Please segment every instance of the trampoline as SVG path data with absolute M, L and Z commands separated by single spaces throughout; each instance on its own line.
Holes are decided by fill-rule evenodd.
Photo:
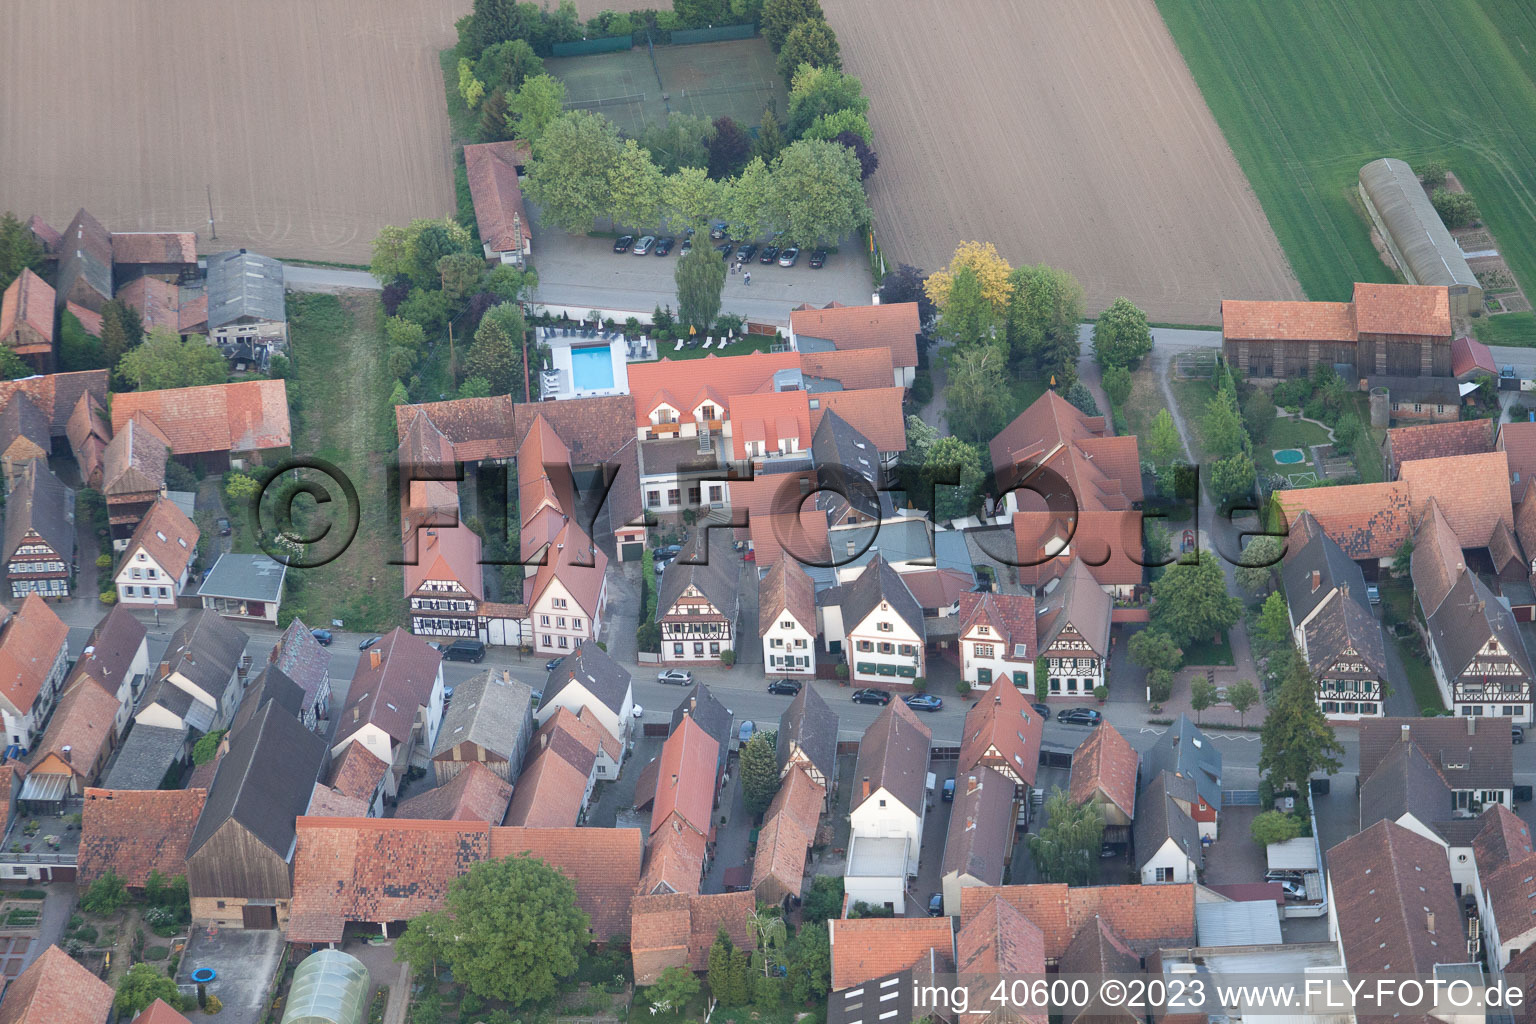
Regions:
M 1308 458 L 1303 450 L 1295 448 L 1273 451 L 1273 458 L 1276 463 L 1282 465 L 1293 465 L 1305 462 Z

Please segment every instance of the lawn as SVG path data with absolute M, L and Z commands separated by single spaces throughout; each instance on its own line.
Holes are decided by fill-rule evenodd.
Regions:
M 351 630 L 384 630 L 406 620 L 401 566 L 386 564 L 400 550 L 398 513 L 389 500 L 387 470 L 396 447 L 392 410 L 386 404 L 392 385 L 382 361 L 382 308 L 377 294 L 357 292 L 339 296 L 318 294 L 290 295 L 289 324 L 295 374 L 289 385 L 294 399 L 293 454 L 328 460 L 349 477 L 359 494 L 359 529 L 356 537 L 340 557 L 321 567 L 289 572 L 290 585 L 297 584 L 283 605 L 284 622 L 291 613 L 314 627 L 341 618 Z
M 1536 20 L 1526 0 L 1276 0 L 1248 4 L 1227 0 L 1156 0 L 1159 10 L 1258 198 L 1304 290 L 1312 300 L 1346 300 L 1355 281 L 1393 281 L 1394 275 L 1374 251 L 1356 193 L 1359 168 L 1375 159 L 1391 155 L 1417 165 L 1433 159 L 1447 164 L 1474 196 L 1512 270 L 1527 290 L 1536 288 L 1536 32 Z
M 1487 345 L 1530 347 L 1536 347 L 1536 313 L 1521 312 L 1481 318 L 1473 323 L 1473 330 L 1477 339 Z
M 696 346 L 676 349 L 676 342 L 662 342 L 657 345 L 658 353 L 661 358 L 675 360 L 697 359 L 710 355 L 739 355 L 757 352 L 770 352 L 776 340 L 776 335 L 753 334 L 740 336 L 728 345 L 718 345 L 705 350 L 701 342 Z
M 1354 453 L 1353 460 L 1362 483 L 1385 482 L 1385 468 L 1381 447 L 1385 438 L 1385 430 L 1371 427 L 1370 420 L 1369 395 L 1365 393 L 1356 393 L 1353 397 L 1357 417 L 1369 433 L 1371 440 L 1369 445 L 1364 444 L 1358 445 Z
M 1158 411 L 1164 407 L 1165 403 L 1157 376 L 1149 361 L 1145 361 L 1132 375 L 1132 390 L 1122 409 L 1128 433 L 1145 439 L 1150 435 L 1152 423 Z
M 1234 662 L 1231 646 L 1225 633 L 1213 638 L 1192 643 L 1184 649 L 1184 664 L 1191 667 L 1232 666 Z
M 1263 444 L 1254 446 L 1255 465 L 1261 472 L 1286 474 L 1313 471 L 1310 446 L 1328 443 L 1329 438 L 1326 430 L 1316 424 L 1293 418 L 1277 418 Z M 1305 462 L 1292 464 L 1280 464 L 1273 459 L 1273 451 L 1288 448 L 1298 448 L 1303 450 L 1308 458 Z
M 1191 453 L 1197 463 L 1207 463 L 1202 423 L 1213 394 L 1209 380 L 1182 380 L 1171 376 L 1169 384 L 1178 408 L 1188 428 L 1189 434 L 1187 440 L 1194 449 Z

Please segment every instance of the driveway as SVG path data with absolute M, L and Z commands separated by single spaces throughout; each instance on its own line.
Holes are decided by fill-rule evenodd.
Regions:
M 195 995 L 196 987 L 190 976 L 194 970 L 206 967 L 215 970 L 218 978 L 207 986 L 209 993 L 218 995 L 223 1005 L 219 1018 L 221 1024 L 257 1024 L 265 1018 L 267 989 L 280 965 L 284 945 L 283 934 L 276 930 L 253 930 L 193 928 L 175 980 L 184 994 Z

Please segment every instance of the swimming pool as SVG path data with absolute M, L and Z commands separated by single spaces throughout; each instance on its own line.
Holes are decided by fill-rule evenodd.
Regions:
M 1293 448 L 1274 451 L 1273 456 L 1274 460 L 1277 464 L 1286 465 L 1298 464 L 1306 461 L 1306 454 L 1300 449 Z
M 595 345 L 594 346 L 572 347 L 570 353 L 574 389 L 581 391 L 594 391 L 614 388 L 614 377 L 610 345 Z

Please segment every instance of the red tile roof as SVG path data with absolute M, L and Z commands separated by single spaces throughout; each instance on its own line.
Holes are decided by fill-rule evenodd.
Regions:
M 719 750 L 717 742 L 691 717 L 685 717 L 664 743 L 659 756 L 656 794 L 650 829 L 653 836 L 665 823 L 674 812 L 693 830 L 704 836 L 709 835 L 715 792 L 715 771 Z
M 1490 875 L 1501 866 L 1526 859 L 1534 853 L 1530 828 L 1512 811 L 1501 804 L 1496 804 L 1482 815 L 1482 827 L 1473 842 L 1474 858 L 1481 874 Z
M 762 442 L 767 454 L 778 453 L 781 442 L 789 442 L 793 450 L 802 451 L 809 450 L 812 438 L 808 394 L 802 390 L 733 396 L 728 399 L 729 418 L 732 424 L 732 457 L 739 460 L 748 458 L 747 442 Z
M 16 392 L 26 392 L 36 406 L 50 418 L 52 437 L 65 436 L 67 424 L 82 394 L 89 393 L 104 404 L 108 394 L 108 371 L 103 369 L 27 377 L 10 381 L 0 381 L 0 406 L 5 405 Z
M 65 762 L 63 748 L 70 747 L 69 763 L 75 775 L 84 777 L 88 783 L 95 780 L 89 776 L 95 768 L 104 748 L 111 742 L 115 731 L 115 717 L 120 707 L 117 697 L 88 676 L 77 676 L 60 700 L 39 746 L 34 749 L 29 764 L 35 766 L 51 756 Z
M 1070 797 L 1074 804 L 1081 804 L 1093 799 L 1099 794 L 1123 812 L 1127 818 L 1134 818 L 1139 755 L 1120 732 L 1107 723 L 1094 730 L 1073 754 L 1069 790 Z
M 552 542 L 549 554 L 528 585 L 524 602 L 531 607 L 554 580 L 558 579 L 578 606 L 591 618 L 596 618 L 603 588 L 608 557 L 581 529 L 573 519 L 562 526 Z
M 7 988 L 0 1006 L 0 1024 L 104 1024 L 112 1010 L 115 991 L 56 945 L 47 947 Z
M 526 241 L 531 240 L 531 224 L 523 201 L 516 168 L 529 162 L 529 148 L 527 142 L 516 140 L 464 146 L 464 155 L 467 177 L 481 240 L 496 252 L 522 252 Z
M 513 786 L 479 762 L 470 762 L 448 782 L 401 802 L 394 813 L 397 818 L 484 822 L 499 826 L 506 815 L 513 792 Z
M 959 596 L 959 636 L 963 638 L 977 625 L 988 625 L 1005 659 L 1032 661 L 1038 656 L 1036 606 L 1033 598 L 1024 595 L 967 592 Z M 1024 644 L 1023 655 L 1015 655 L 1015 647 Z
M 1195 888 L 1194 884 L 1118 885 L 1071 887 L 1062 884 L 1008 885 L 997 888 L 967 887 L 961 891 L 961 925 L 984 910 L 995 894 L 1015 906 L 1044 933 L 1046 959 L 1059 961 L 1079 929 L 1098 915 L 1138 954 L 1145 957 L 1164 947 L 1191 946 L 1195 943 Z
M 1450 339 L 1452 330 L 1449 308 L 1449 288 L 1442 286 L 1366 283 L 1355 283 L 1354 288 L 1355 321 L 1360 334 L 1414 335 Z
M 820 309 L 798 309 L 791 311 L 791 330 L 794 335 L 821 339 L 832 342 L 837 349 L 889 348 L 895 366 L 915 368 L 918 362 L 916 336 L 922 330 L 916 302 L 866 306 L 848 306 L 834 305 Z
M 814 584 L 802 566 L 793 559 L 778 559 L 767 574 L 759 583 L 758 595 L 759 617 L 759 636 L 765 635 L 786 610 L 798 624 L 812 633 L 816 633 Z
M 114 232 L 111 237 L 113 264 L 195 264 L 197 260 L 194 233 L 190 232 Z
M 1353 559 L 1391 558 L 1411 534 L 1417 521 L 1409 485 L 1400 481 L 1394 482 L 1283 490 L 1274 492 L 1288 523 L 1293 523 L 1303 511 L 1310 512 L 1325 532 Z
M 954 959 L 955 939 L 951 917 L 921 918 L 877 918 L 831 919 L 827 922 L 831 936 L 832 972 L 832 990 L 840 991 L 882 976 L 909 968 L 932 949 L 938 949 L 946 959 Z
M 956 964 L 958 973 L 972 973 L 1043 976 L 1045 972 L 1045 949 L 1043 932 L 1009 901 L 997 896 L 994 888 L 994 898 L 985 902 L 980 911 L 969 915 L 956 936 Z
M 707 402 L 716 406 L 718 413 L 724 415 L 731 398 L 772 391 L 774 373 L 800 367 L 800 358 L 796 352 L 760 353 L 729 356 L 709 354 L 700 359 L 682 361 L 666 359 L 630 364 L 628 374 L 636 427 L 650 427 L 650 414 L 663 403 L 675 410 L 678 423 L 695 423 L 694 410 Z
M 636 984 L 653 984 L 662 971 L 671 966 L 687 966 L 696 971 L 707 970 L 709 951 L 720 931 L 724 930 L 736 948 L 750 951 L 756 948 L 755 935 L 748 920 L 756 908 L 754 895 L 750 891 L 707 895 L 673 894 L 635 897 L 632 911 L 631 946 Z
M 992 766 L 1019 783 L 1033 786 L 1037 774 L 1043 734 L 1043 717 L 1031 707 L 1022 691 L 1006 681 L 992 687 L 967 713 L 963 728 L 957 772 L 967 772 L 980 765 Z
M 1512 489 L 1516 482 L 1514 478 L 1517 474 L 1521 486 L 1536 477 L 1536 422 L 1522 421 L 1499 425 L 1496 447 L 1506 452 L 1511 476 Z
M 1384 819 L 1330 849 L 1327 856 L 1341 948 L 1352 972 L 1428 976 L 1436 964 L 1446 962 L 1448 954 L 1459 963 L 1465 934 L 1445 852 L 1437 842 Z M 1433 914 L 1436 930 L 1427 928 Z
M 136 528 L 122 556 L 122 564 L 127 564 L 140 548 L 162 569 L 174 579 L 179 579 L 196 553 L 200 532 L 197 527 L 170 498 L 157 498 Z
M 33 214 L 26 225 L 38 242 L 43 246 L 45 253 L 56 256 L 61 246 L 62 238 L 60 232 L 53 228 L 39 215 Z
M 590 771 L 584 772 L 552 747 L 538 752 L 519 776 L 504 819 L 507 825 L 537 827 L 564 827 L 578 824 Z M 570 715 L 567 710 L 561 709 L 560 713 Z
M 480 538 L 468 525 L 461 521 L 451 526 L 428 526 L 414 531 L 416 549 L 413 560 L 407 543 L 406 561 L 413 563 L 404 566 L 404 594 L 408 598 L 416 595 L 427 582 L 455 581 L 467 591 L 469 598 L 478 601 L 484 593 L 481 560 L 482 544 Z M 441 591 L 429 591 L 430 596 L 442 597 Z
M 389 765 L 368 749 L 365 744 L 355 742 L 350 744 L 330 763 L 329 786 L 341 795 L 361 802 L 365 807 L 371 805 L 380 785 L 389 769 Z
M 754 515 L 749 518 L 747 533 L 752 545 L 756 565 L 760 568 L 771 568 L 789 552 L 791 559 L 798 559 L 808 564 L 831 564 L 826 514 L 808 500 L 796 512 L 783 512 Z M 737 485 L 732 483 L 732 496 L 734 501 Z
M 18 612 L 0 629 L 0 697 L 22 717 L 30 712 L 66 644 L 69 628 L 36 592 L 27 594 Z
M 1452 375 L 1458 378 L 1480 372 L 1497 375 L 1498 367 L 1488 346 L 1469 337 L 1462 336 L 1454 339 L 1452 343 Z
M 5 290 L 0 300 L 0 340 L 9 339 L 18 324 L 26 324 L 47 340 L 47 347 L 35 344 L 11 345 L 20 354 L 45 351 L 51 352 L 51 345 L 54 335 L 53 325 L 54 321 L 55 297 L 53 288 L 28 268 L 24 268 Z
M 900 452 L 907 449 L 903 403 L 905 387 L 879 387 L 860 390 L 821 393 L 811 396 L 811 426 L 813 433 L 826 411 L 835 411 L 881 452 Z
M 1388 429 L 1385 443 L 1387 452 L 1394 465 L 1400 466 L 1411 461 L 1490 452 L 1495 449 L 1494 434 L 1497 428 L 1489 419 L 1470 420 L 1416 425 Z
M 248 381 L 168 390 L 126 392 L 114 395 L 111 408 L 114 432 L 140 411 L 145 414 L 169 437 L 174 455 L 230 451 L 241 452 L 286 447 L 291 443 L 286 384 L 281 379 Z
M 187 1018 L 179 1012 L 173 1009 L 162 1000 L 157 998 L 152 1004 L 133 1020 L 132 1024 L 190 1024 Z
M 804 376 L 837 380 L 848 391 L 874 388 L 886 388 L 894 383 L 893 362 L 890 350 L 885 348 L 864 348 L 811 353 L 800 352 L 800 365 Z
M 765 902 L 776 903 L 787 895 L 800 896 L 803 886 L 807 854 L 814 842 L 825 793 L 824 787 L 810 779 L 802 766 L 793 763 L 784 776 L 779 791 L 767 810 L 759 836 L 753 866 L 752 885 Z
M 644 896 L 671 893 L 697 893 L 700 889 L 708 838 L 683 824 L 680 818 L 674 815 L 652 836 L 647 851 L 645 870 L 638 887 L 638 892 Z
M 68 301 L 65 308 L 71 315 L 75 316 L 87 334 L 93 337 L 100 338 L 102 327 L 102 317 L 100 313 L 91 310 L 73 301 Z
M 1040 478 L 1043 471 L 1060 478 L 1070 489 L 1080 510 L 1126 510 L 1143 497 L 1138 442 L 1134 436 L 1107 436 L 1104 416 L 1088 417 L 1053 391 L 1047 391 L 1013 420 L 990 443 L 989 452 L 1001 486 L 1031 482 L 1048 492 L 1050 477 Z M 1018 499 L 1021 508 L 1046 507 L 1034 491 L 1019 490 Z
M 1234 340 L 1333 341 L 1353 342 L 1357 340 L 1355 309 L 1352 303 L 1326 302 L 1223 300 L 1221 304 L 1223 338 Z
M 79 853 L 79 884 L 88 885 L 111 870 L 132 886 L 143 886 L 153 870 L 167 880 L 186 873 L 186 851 L 207 796 L 205 789 L 171 790 L 117 790 L 90 788 L 85 791 Z
M 158 327 L 180 334 L 180 290 L 177 286 L 152 277 L 145 276 L 136 279 L 118 290 L 116 298 L 135 310 L 139 313 L 145 331 Z
M 1505 452 L 1492 452 L 1417 460 L 1402 465 L 1399 471 L 1399 480 L 1408 485 L 1415 509 L 1421 512 L 1430 499 L 1436 500 L 1463 548 L 1486 547 L 1498 522 L 1512 529 L 1514 522 L 1509 487 L 1488 485 L 1491 480 L 1501 482 L 1509 479 L 1508 461 Z
M 1132 586 L 1142 582 L 1144 567 L 1137 560 L 1141 556 L 1142 514 L 1136 511 L 1111 511 L 1080 508 L 1074 516 L 1061 512 L 1029 509 L 1016 513 L 1012 519 L 1020 583 L 1040 587 L 1064 574 L 1073 561 L 1080 561 L 1101 586 Z
M 491 829 L 490 856 L 498 858 L 526 853 L 546 862 L 571 878 L 576 887 L 578 906 L 591 917 L 591 932 L 595 941 L 606 942 L 610 937 L 628 935 L 630 924 L 630 904 L 640 878 L 644 839 L 639 829 L 629 828 L 526 828 L 502 827 Z

